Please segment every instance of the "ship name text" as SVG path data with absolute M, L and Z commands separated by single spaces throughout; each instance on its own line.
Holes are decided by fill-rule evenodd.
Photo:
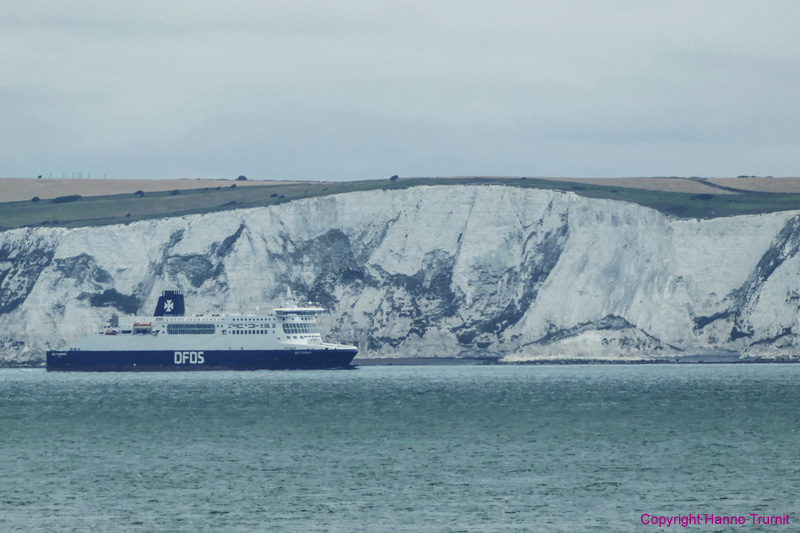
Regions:
M 204 351 L 174 351 L 174 362 L 176 365 L 181 364 L 204 364 Z

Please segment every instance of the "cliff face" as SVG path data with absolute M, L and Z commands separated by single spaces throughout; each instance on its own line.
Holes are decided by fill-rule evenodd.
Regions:
M 634 204 L 584 198 L 568 193 L 495 187 L 456 186 L 345 194 L 293 202 L 279 206 L 85 229 L 39 228 L 0 232 L 0 353 L 7 362 L 43 361 L 44 352 L 92 332 L 116 314 L 151 313 L 160 290 L 177 287 L 187 293 L 187 312 L 269 310 L 280 302 L 287 286 L 300 298 L 316 301 L 331 312 L 320 322 L 327 338 L 359 344 L 362 356 L 503 356 L 512 361 L 549 357 L 598 358 L 653 358 L 728 351 L 767 357 L 797 354 L 800 295 L 800 215 L 796 212 L 706 220 L 675 220 Z

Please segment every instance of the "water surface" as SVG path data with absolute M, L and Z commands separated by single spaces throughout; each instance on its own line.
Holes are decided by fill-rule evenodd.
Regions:
M 673 365 L 577 366 L 480 366 L 366 367 L 353 371 L 245 372 L 138 374 L 47 373 L 41 370 L 0 370 L 0 531 L 634 531 L 657 528 L 640 524 L 641 514 L 790 515 L 800 521 L 800 437 L 800 365 Z M 695 528 L 716 531 L 711 525 Z

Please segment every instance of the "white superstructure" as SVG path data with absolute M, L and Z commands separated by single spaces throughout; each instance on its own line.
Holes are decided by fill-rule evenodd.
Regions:
M 184 348 L 188 338 L 192 337 L 200 341 L 205 349 L 222 350 L 291 350 L 312 349 L 321 350 L 351 348 L 347 345 L 326 343 L 322 340 L 315 318 L 325 311 L 321 307 L 281 307 L 268 314 L 206 314 L 151 317 L 138 316 L 125 318 L 118 327 L 107 326 L 95 334 L 75 343 L 71 348 L 85 350 L 175 350 Z

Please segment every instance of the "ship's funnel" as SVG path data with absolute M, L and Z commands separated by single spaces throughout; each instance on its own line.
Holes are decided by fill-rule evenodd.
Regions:
M 154 314 L 155 317 L 164 316 L 184 316 L 185 312 L 184 301 L 184 296 L 180 291 L 167 290 L 162 292 L 162 295 L 159 297 Z

